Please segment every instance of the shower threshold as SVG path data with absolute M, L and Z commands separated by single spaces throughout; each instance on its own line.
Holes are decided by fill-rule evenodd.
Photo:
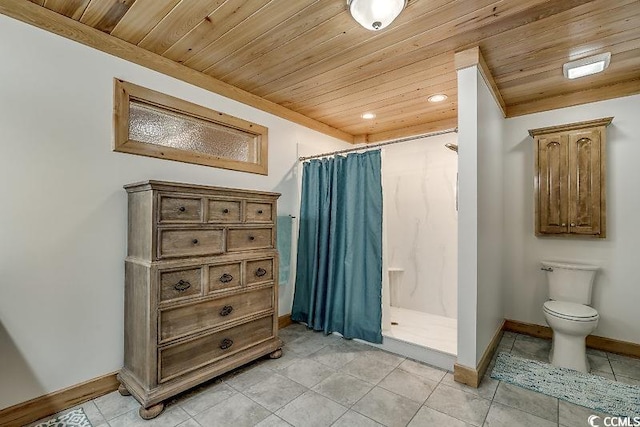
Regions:
M 452 370 L 457 357 L 457 319 L 450 318 L 397 307 L 391 307 L 391 328 L 382 330 L 383 338 L 383 343 L 376 346 L 382 349 L 433 365 L 443 369 Z

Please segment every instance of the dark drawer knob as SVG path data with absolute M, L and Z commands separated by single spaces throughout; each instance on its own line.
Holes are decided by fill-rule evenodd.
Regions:
M 193 239 L 192 242 L 194 245 L 199 243 L 198 239 Z
M 219 279 L 220 282 L 224 283 L 228 283 L 232 281 L 233 280 L 233 276 L 231 274 L 225 273 L 219 278 Z
M 233 307 L 228 305 L 225 305 L 221 310 L 219 314 L 221 315 L 219 316 L 225 316 L 229 315 L 233 311 Z
M 249 238 L 247 238 L 251 241 L 254 241 L 255 239 L 255 237 L 253 236 L 249 236 Z
M 259 214 L 263 214 L 263 210 L 258 210 L 257 213 Z
M 191 287 L 191 286 L 190 282 L 182 280 L 179 281 L 179 282 L 174 285 L 174 289 L 177 291 L 181 292 L 185 291 Z
M 225 210 L 224 208 L 222 212 L 225 214 L 228 214 L 229 213 L 229 209 L 225 208 Z
M 258 268 L 255 273 L 255 274 L 257 277 L 261 277 L 265 275 L 266 275 L 267 271 L 263 268 Z
M 233 344 L 233 340 L 226 338 L 222 340 L 220 344 L 220 349 L 224 349 L 223 350 L 230 348 Z
M 181 206 L 177 209 L 181 212 L 185 212 L 186 210 L 187 209 L 183 206 Z

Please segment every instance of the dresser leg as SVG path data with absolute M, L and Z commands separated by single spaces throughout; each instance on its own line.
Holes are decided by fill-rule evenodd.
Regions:
M 282 355 L 282 349 L 278 349 L 269 354 L 270 359 L 277 359 L 281 357 Z
M 164 403 L 162 402 L 147 408 L 142 407 L 139 409 L 139 413 L 140 417 L 146 420 L 152 419 L 160 415 L 164 409 Z
M 131 394 L 123 384 L 120 384 L 118 388 L 118 392 L 123 396 L 130 396 Z

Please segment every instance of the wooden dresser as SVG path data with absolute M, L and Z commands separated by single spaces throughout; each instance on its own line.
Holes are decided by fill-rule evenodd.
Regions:
M 278 255 L 276 249 L 276 202 L 280 194 L 155 181 L 149 181 L 125 186 L 128 196 L 128 251 L 125 263 L 125 320 L 124 366 L 119 374 L 120 394 L 131 394 L 141 403 L 140 416 L 147 419 L 157 416 L 164 408 L 164 400 L 196 385 L 267 354 L 274 358 L 280 357 L 282 343 L 278 337 Z

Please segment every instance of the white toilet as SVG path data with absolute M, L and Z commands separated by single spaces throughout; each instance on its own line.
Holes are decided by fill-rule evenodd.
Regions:
M 547 280 L 550 300 L 544 303 L 543 310 L 546 321 L 553 331 L 553 339 L 550 357 L 550 362 L 555 366 L 568 368 L 583 372 L 589 372 L 589 365 L 586 355 L 586 338 L 597 326 L 599 317 L 598 313 L 594 308 L 590 307 L 592 290 L 595 274 L 599 267 L 594 265 L 546 261 L 542 261 L 542 270 L 547 271 Z

